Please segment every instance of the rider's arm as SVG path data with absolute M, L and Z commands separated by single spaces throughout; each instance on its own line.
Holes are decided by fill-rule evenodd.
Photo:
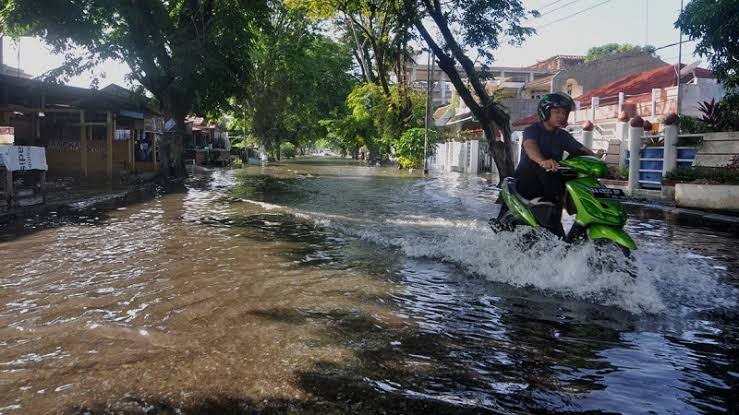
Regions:
M 547 170 L 551 170 L 559 168 L 559 163 L 552 159 L 547 159 L 541 152 L 536 140 L 532 139 L 524 139 L 523 147 L 527 155 L 530 160 L 536 163 L 543 168 Z
M 574 155 L 581 155 L 592 156 L 597 157 L 597 155 L 591 150 L 584 146 L 580 146 L 577 150 L 576 149 Z
M 576 140 L 571 134 L 567 133 L 565 140 L 565 150 L 571 155 L 575 156 L 580 155 L 598 157 L 595 153 Z

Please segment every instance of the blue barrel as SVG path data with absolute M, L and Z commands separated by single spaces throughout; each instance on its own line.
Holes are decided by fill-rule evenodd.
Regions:
M 692 160 L 694 159 L 697 152 L 697 148 L 693 147 L 689 148 L 678 148 L 677 151 L 677 159 L 686 159 Z

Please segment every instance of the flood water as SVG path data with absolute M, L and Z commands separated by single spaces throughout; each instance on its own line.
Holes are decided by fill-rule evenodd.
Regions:
M 639 246 L 634 256 L 635 279 L 623 271 L 593 270 L 587 263 L 596 254 L 590 244 L 569 249 L 557 241 L 543 239 L 528 247 L 519 234 L 494 235 L 486 223 L 497 212 L 495 187 L 485 178 L 450 174 L 425 177 L 388 168 L 368 168 L 343 159 L 311 158 L 272 166 L 204 172 L 189 179 L 182 189 L 123 207 L 54 214 L 0 230 L 0 414 L 75 413 L 459 413 L 591 412 L 652 413 L 736 413 L 739 409 L 739 238 L 719 231 L 676 226 L 659 220 L 630 220 L 627 227 Z

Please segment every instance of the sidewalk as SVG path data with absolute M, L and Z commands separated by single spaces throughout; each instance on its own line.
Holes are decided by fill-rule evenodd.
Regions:
M 107 185 L 90 185 L 63 183 L 56 186 L 52 185 L 48 190 L 45 204 L 41 204 L 18 207 L 8 210 L 0 210 L 0 225 L 9 223 L 49 212 L 65 213 L 71 211 L 77 211 L 105 206 L 110 208 L 141 201 L 152 196 L 157 188 L 161 187 L 162 183 L 153 181 L 135 184 L 113 186 Z
M 657 218 L 681 225 L 690 226 L 705 227 L 739 235 L 739 216 L 727 213 L 713 212 L 694 209 L 676 207 L 675 205 L 662 201 L 658 202 L 645 200 L 635 200 L 633 199 L 622 202 L 630 215 L 646 218 Z

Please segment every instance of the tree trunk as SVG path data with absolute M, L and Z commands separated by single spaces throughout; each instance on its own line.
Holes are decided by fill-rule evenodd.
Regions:
M 161 103 L 165 114 L 173 118 L 176 124 L 175 132 L 170 134 L 165 135 L 162 145 L 161 152 L 162 157 L 161 161 L 160 168 L 164 175 L 170 177 L 184 177 L 186 174 L 184 163 L 184 139 L 186 132 L 186 128 L 185 119 L 187 115 L 187 108 L 190 106 L 175 92 L 170 91 L 162 95 Z
M 356 56 L 359 62 L 362 71 L 363 77 L 368 83 L 375 83 L 375 78 L 371 66 L 371 62 L 368 55 L 365 47 L 364 42 L 360 44 L 353 21 L 347 17 L 345 20 L 350 27 L 355 43 L 355 48 Z
M 442 16 L 430 13 L 441 32 L 453 56 L 446 55 L 420 21 L 416 21 L 414 24 L 426 42 L 433 51 L 440 69 L 446 73 L 461 98 L 470 109 L 473 115 L 478 119 L 487 141 L 499 174 L 499 183 L 504 178 L 513 175 L 514 171 L 511 150 L 511 140 L 510 117 L 490 97 L 485 90 L 474 68 L 474 64 L 466 56 L 453 37 Z M 476 100 L 457 72 L 456 64 L 458 60 L 464 69 L 469 81 L 480 101 Z M 500 132 L 503 140 L 498 142 L 495 132 L 497 128 Z

